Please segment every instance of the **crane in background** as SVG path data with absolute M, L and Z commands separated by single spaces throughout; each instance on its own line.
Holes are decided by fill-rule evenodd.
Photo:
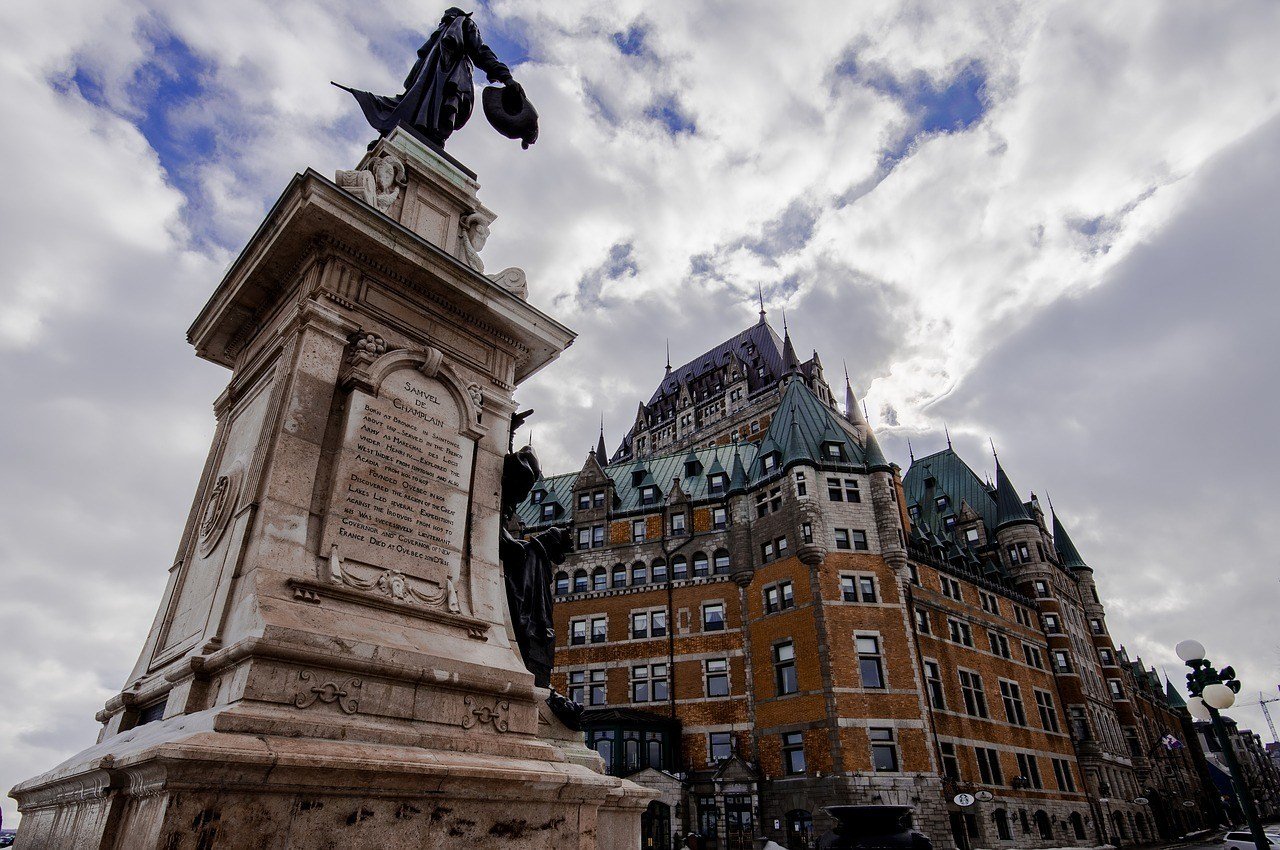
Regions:
M 1256 703 L 1240 704 L 1236 706 L 1242 708 L 1256 705 L 1260 706 L 1270 732 L 1275 743 L 1280 743 L 1280 736 L 1277 735 L 1277 731 L 1275 723 L 1272 718 L 1269 706 L 1270 703 L 1280 702 L 1280 696 L 1268 698 L 1264 697 L 1264 693 L 1258 692 L 1259 699 Z

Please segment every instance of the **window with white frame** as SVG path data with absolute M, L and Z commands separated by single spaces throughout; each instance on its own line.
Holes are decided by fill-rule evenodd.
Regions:
M 807 497 L 807 480 L 805 471 L 801 470 L 797 470 L 794 475 L 795 479 L 795 483 L 796 493 L 798 497 Z
M 886 687 L 883 662 L 880 646 L 880 641 L 877 636 L 855 636 L 855 641 L 858 657 L 859 669 L 862 687 L 867 688 L 882 689 Z
M 632 534 L 633 542 L 643 542 L 646 538 L 646 520 L 642 519 L 637 519 L 632 521 Z
M 963 601 L 963 597 L 960 583 L 956 579 L 940 574 L 939 578 L 942 594 L 957 601 Z
M 725 605 L 721 602 L 706 603 L 702 607 L 702 625 L 703 631 L 719 631 L 725 629 Z
M 727 526 L 727 510 L 723 507 L 715 507 L 711 509 L 712 527 L 715 530 L 724 530 Z
M 704 672 L 706 697 L 724 697 L 729 695 L 729 674 L 727 658 L 718 658 L 704 660 Z
M 666 701 L 669 697 L 668 664 L 662 664 L 638 665 L 632 666 L 631 683 L 631 690 L 632 702 L 659 702 Z
M 930 617 L 927 610 L 922 608 L 914 608 L 914 615 L 915 625 L 918 633 L 928 635 L 932 634 Z
M 732 736 L 731 732 L 711 732 L 708 736 L 709 758 L 712 763 L 722 761 L 731 757 L 733 752 Z
M 592 643 L 600 643 L 607 642 L 607 616 L 597 616 L 590 619 L 590 639 Z
M 899 770 L 898 754 L 895 736 L 895 730 L 891 727 L 868 727 L 868 734 L 871 744 L 873 769 L 877 772 L 895 772 Z
M 763 591 L 765 613 L 769 614 L 795 607 L 794 596 L 792 581 L 782 581 L 765 587 Z
M 798 692 L 798 682 L 795 661 L 794 645 L 790 640 L 773 645 L 773 660 L 775 676 L 776 695 L 782 696 Z
M 587 643 L 588 625 L 587 619 L 578 619 L 570 622 L 570 645 L 581 645 Z

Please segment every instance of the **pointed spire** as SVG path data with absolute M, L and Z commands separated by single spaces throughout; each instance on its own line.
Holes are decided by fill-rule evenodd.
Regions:
M 1165 682 L 1165 691 L 1166 701 L 1172 708 L 1179 709 L 1187 709 L 1187 704 L 1184 698 L 1166 677 Z
M 759 311 L 759 323 L 763 325 L 766 321 L 766 313 L 763 298 L 762 284 L 758 284 L 758 296 L 760 308 Z
M 734 455 L 730 477 L 729 493 L 745 491 L 748 486 L 749 480 L 740 454 L 739 445 L 735 443 L 734 448 Z
M 784 374 L 788 375 L 800 372 L 800 365 L 791 340 L 786 320 L 785 309 L 783 312 L 784 334 L 783 362 L 784 368 Z
M 606 465 L 608 461 L 607 451 L 604 434 L 604 418 L 602 413 L 601 418 L 599 439 L 596 450 L 597 461 L 602 467 Z
M 670 350 L 669 337 L 666 341 L 666 364 L 665 368 L 668 375 L 672 371 L 671 363 Z
M 868 428 L 866 432 L 864 449 L 865 461 L 868 469 L 873 470 L 880 468 L 888 470 L 890 466 L 872 431 Z
M 912 445 L 910 439 L 911 438 L 907 438 L 907 442 L 909 454 L 909 459 L 912 464 L 915 460 Z
M 846 363 L 845 370 L 845 379 L 846 383 L 845 390 L 845 412 L 846 420 L 855 426 L 866 427 L 868 423 L 864 411 L 860 409 L 858 401 L 852 389 L 848 373 Z
M 1032 522 L 1019 495 L 996 458 L 996 505 L 997 509 L 996 530 L 1004 526 L 1024 522 Z
M 952 448 L 952 441 L 949 434 L 949 429 L 946 423 L 944 421 L 944 433 L 946 437 L 947 447 L 950 451 Z
M 1059 558 L 1063 566 L 1073 569 L 1089 569 L 1066 530 L 1053 510 L 1051 505 L 1053 532 L 1053 542 Z

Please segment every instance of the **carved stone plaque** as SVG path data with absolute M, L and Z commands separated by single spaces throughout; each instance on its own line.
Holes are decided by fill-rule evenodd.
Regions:
M 444 588 L 449 578 L 458 578 L 464 543 L 474 442 L 461 433 L 462 411 L 454 396 L 439 379 L 426 376 L 410 366 L 387 375 L 376 397 L 358 389 L 353 391 L 322 549 L 327 554 L 336 543 L 340 557 L 399 571 Z

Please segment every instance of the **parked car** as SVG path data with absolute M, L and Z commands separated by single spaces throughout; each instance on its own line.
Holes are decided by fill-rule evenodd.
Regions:
M 1256 850 L 1256 845 L 1250 832 L 1246 831 L 1233 831 L 1226 834 L 1223 840 L 1223 847 L 1227 850 Z M 1280 833 L 1272 832 L 1263 832 L 1270 845 L 1280 847 Z
M 12 846 L 16 838 L 16 833 L 4 833 L 0 835 L 0 848 L 6 848 Z

